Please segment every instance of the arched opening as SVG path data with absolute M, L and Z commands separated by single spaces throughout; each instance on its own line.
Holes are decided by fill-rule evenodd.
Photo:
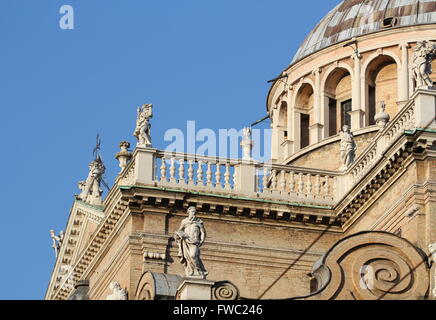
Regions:
M 398 111 L 398 107 L 397 103 L 398 97 L 398 68 L 396 62 L 391 56 L 381 55 L 372 61 L 368 66 L 366 73 L 366 107 L 366 125 L 375 125 L 374 115 L 379 111 L 378 106 L 383 100 L 386 106 L 386 111 L 391 117 L 395 116 Z
M 283 144 L 288 138 L 288 104 L 284 101 L 283 101 L 280 106 L 278 124 L 277 129 L 279 132 L 279 146 Z
M 308 83 L 304 83 L 300 88 L 297 94 L 296 102 L 295 107 L 295 113 L 297 123 L 299 128 L 299 132 L 298 132 L 300 139 L 300 148 L 302 149 L 310 144 L 310 127 L 313 123 L 314 103 L 314 91 L 312 86 Z
M 331 72 L 326 80 L 324 91 L 325 107 L 324 124 L 326 127 L 326 136 L 332 136 L 338 134 L 343 125 L 347 125 L 351 126 L 351 117 L 350 113 L 352 110 L 352 80 L 349 71 L 344 68 L 338 68 Z

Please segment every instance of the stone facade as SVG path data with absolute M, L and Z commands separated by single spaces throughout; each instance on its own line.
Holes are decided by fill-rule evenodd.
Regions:
M 74 202 L 45 299 L 81 299 L 104 300 L 108 297 L 133 300 L 166 299 L 210 299 L 214 300 L 257 299 L 435 299 L 434 246 L 436 239 L 436 89 L 416 87 L 409 63 L 418 41 L 436 38 L 435 24 L 409 26 L 360 35 L 352 44 L 335 43 L 292 63 L 282 74 L 284 81 L 276 81 L 269 92 L 267 105 L 273 128 L 272 163 L 258 163 L 249 157 L 252 146 L 248 129 L 243 140 L 245 159 L 223 159 L 186 154 L 170 154 L 151 148 L 149 126 L 141 127 L 146 135 L 133 151 L 129 153 L 127 141 L 120 144 L 120 173 L 101 206 L 78 199 Z M 186 276 L 184 266 L 179 261 L 180 250 L 175 234 L 179 229 L 189 207 L 194 207 L 208 234 L 201 245 L 201 259 L 207 272 L 207 279 Z M 344 123 L 349 120 L 357 149 L 352 163 L 341 171 L 339 131 Z M 375 125 L 374 117 L 382 101 L 386 111 L 384 126 Z M 351 110 L 344 113 L 342 108 L 349 99 Z M 301 142 L 307 132 L 307 145 Z M 300 121 L 309 115 L 308 123 Z

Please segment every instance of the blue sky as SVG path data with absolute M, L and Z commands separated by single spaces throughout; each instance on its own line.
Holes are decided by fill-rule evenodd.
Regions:
M 54 263 L 49 229 L 64 229 L 77 187 L 77 182 L 86 178 L 88 164 L 92 159 L 92 150 L 97 132 L 102 136 L 102 153 L 107 169 L 107 180 L 111 185 L 120 168 L 114 157 L 120 141 L 134 142 L 133 134 L 136 106 L 146 103 L 154 103 L 153 134 L 154 147 L 162 149 L 166 147 L 163 137 L 166 130 L 172 128 L 186 129 L 186 120 L 195 120 L 198 128 L 242 128 L 264 116 L 266 96 L 269 87 L 266 81 L 275 77 L 289 64 L 300 43 L 321 18 L 340 1 L 336 0 L 310 0 L 306 1 L 284 0 L 219 0 L 173 0 L 161 1 L 139 0 L 0 0 L 0 98 L 2 154 L 0 159 L 3 181 L 0 188 L 1 211 L 0 240 L 2 287 L 0 299 L 43 299 Z M 59 27 L 60 7 L 67 4 L 73 6 L 75 15 L 75 30 L 63 30 Z

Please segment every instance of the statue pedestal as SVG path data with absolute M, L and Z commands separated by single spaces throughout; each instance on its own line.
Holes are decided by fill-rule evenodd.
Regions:
M 215 283 L 204 279 L 186 278 L 178 288 L 176 296 L 176 300 L 212 300 L 212 288 Z

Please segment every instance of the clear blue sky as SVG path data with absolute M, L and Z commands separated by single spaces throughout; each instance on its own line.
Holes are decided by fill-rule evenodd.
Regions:
M 300 43 L 315 25 L 340 0 L 255 0 L 177 0 L 161 1 L 139 0 L 0 0 L 0 95 L 2 155 L 0 161 L 2 172 L 1 191 L 0 269 L 2 287 L 0 299 L 43 299 L 54 263 L 49 229 L 64 229 L 77 187 L 77 182 L 86 178 L 97 131 L 102 135 L 102 154 L 107 167 L 107 180 L 111 185 L 119 168 L 114 156 L 122 139 L 134 142 L 133 136 L 136 106 L 149 102 L 154 104 L 153 137 L 154 147 L 165 148 L 163 133 L 170 128 L 186 128 L 186 120 L 196 120 L 197 126 L 217 130 L 221 128 L 241 128 L 264 116 L 266 95 L 269 88 L 266 81 L 275 77 L 289 64 Z M 61 30 L 59 26 L 59 8 L 67 3 L 75 8 L 75 30 Z

